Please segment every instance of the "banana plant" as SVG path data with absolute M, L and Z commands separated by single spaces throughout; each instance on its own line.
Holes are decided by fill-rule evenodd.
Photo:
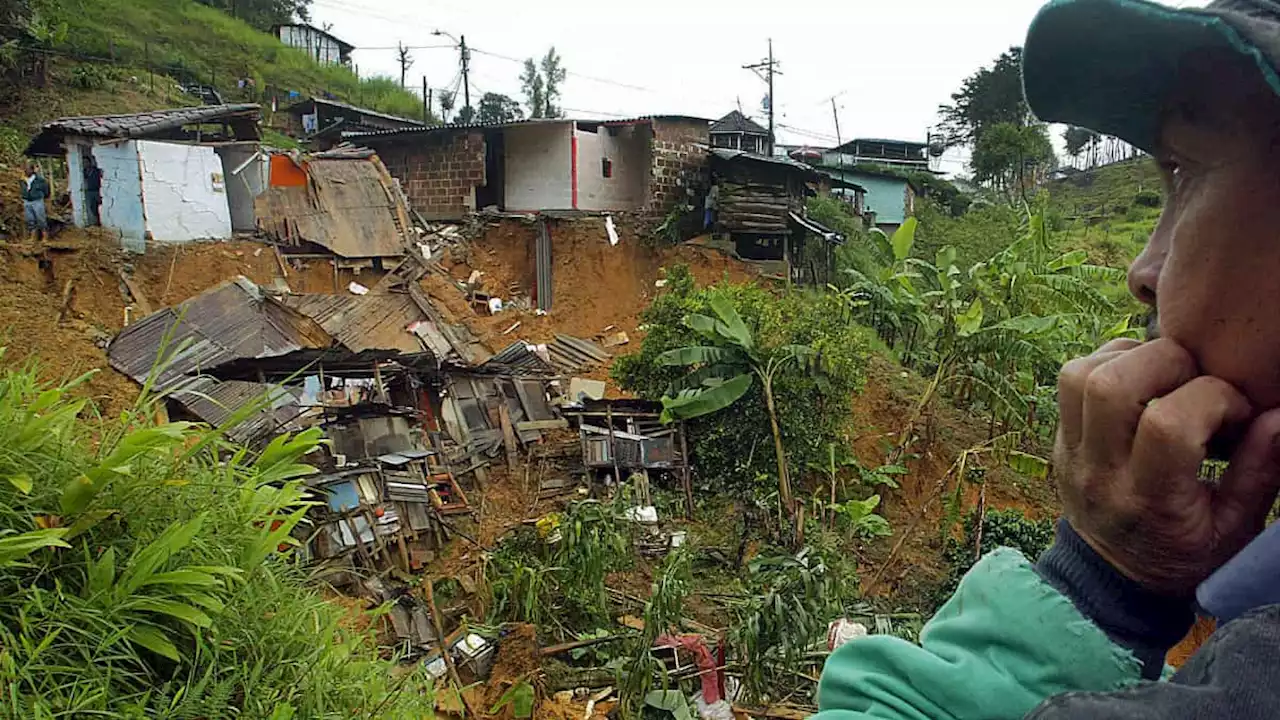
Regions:
M 745 396 L 756 380 L 760 382 L 773 437 L 778 473 L 780 503 L 792 518 L 796 510 L 788 472 L 786 455 L 779 423 L 774 391 L 775 382 L 781 372 L 789 368 L 798 368 L 821 375 L 821 355 L 811 347 L 803 345 L 762 346 L 756 339 L 726 294 L 716 294 L 710 302 L 715 317 L 692 313 L 683 320 L 706 344 L 671 349 L 658 357 L 658 362 L 665 366 L 690 368 L 690 372 L 673 386 L 663 400 L 663 422 L 692 419 L 724 411 Z

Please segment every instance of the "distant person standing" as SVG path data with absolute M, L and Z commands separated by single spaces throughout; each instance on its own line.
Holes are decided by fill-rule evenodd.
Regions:
M 86 226 L 97 226 L 101 224 L 100 214 L 102 171 L 93 155 L 88 155 L 85 159 L 83 174 L 86 208 Z
M 32 240 L 44 240 L 47 236 L 48 226 L 46 204 L 51 192 L 49 183 L 42 175 L 39 167 L 34 161 L 28 164 L 28 171 L 22 187 L 22 199 L 24 203 L 24 214 L 27 230 Z

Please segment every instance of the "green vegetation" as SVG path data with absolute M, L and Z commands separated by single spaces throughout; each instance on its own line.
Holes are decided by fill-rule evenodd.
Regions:
M 1156 225 L 1163 203 L 1163 186 L 1158 167 L 1151 158 L 1139 158 L 1072 175 L 1045 186 L 1049 197 L 1047 218 L 1053 228 L 1065 235 L 1060 246 L 1086 250 L 1095 262 L 1124 269 L 1138 254 Z
M 809 367 L 790 362 L 775 370 L 772 387 L 781 439 L 790 466 L 801 467 L 825 460 L 829 443 L 844 443 L 842 435 L 851 412 L 852 393 L 861 386 L 870 333 L 852 323 L 847 306 L 835 295 L 793 291 L 780 297 L 757 285 L 727 285 L 697 290 L 686 267 L 678 266 L 669 269 L 666 289 L 641 316 L 649 329 L 639 352 L 616 360 L 612 374 L 622 387 L 647 398 L 675 395 L 684 387 L 688 372 L 661 359 L 667 352 L 702 344 L 706 337 L 684 322 L 686 317 L 715 315 L 712 300 L 732 306 L 762 357 L 772 357 L 786 348 L 806 347 L 822 359 L 822 372 L 814 374 Z M 767 493 L 780 486 L 774 440 L 763 384 L 754 381 L 729 412 L 689 420 L 691 452 L 698 458 L 700 482 L 709 489 L 737 491 L 758 489 Z
M 945 557 L 950 569 L 949 579 L 939 590 L 939 601 L 944 601 L 955 590 L 964 574 L 968 572 L 981 556 L 1000 547 L 1009 547 L 1018 550 L 1026 557 L 1034 561 L 1051 545 L 1054 537 L 1054 522 L 1050 520 L 1031 520 L 1018 510 L 990 510 L 982 514 L 980 524 L 978 511 L 969 514 L 965 519 L 962 538 L 948 537 L 946 541 Z
M 304 584 L 304 573 L 288 549 L 308 504 L 300 477 L 314 471 L 300 462 L 320 440 L 318 430 L 279 438 L 257 456 L 223 441 L 218 431 L 180 422 L 156 426 L 147 420 L 155 409 L 145 402 L 120 417 L 99 422 L 80 420 L 89 408 L 67 396 L 75 383 L 56 388 L 39 385 L 31 367 L 0 376 L 0 577 L 0 716 L 30 718 L 76 717 L 417 718 L 431 713 L 430 682 L 421 670 L 398 673 L 365 636 L 342 629 L 343 609 L 325 602 Z

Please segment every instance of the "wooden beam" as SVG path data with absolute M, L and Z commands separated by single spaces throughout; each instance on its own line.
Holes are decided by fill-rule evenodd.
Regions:
M 564 419 L 552 419 L 554 420 L 536 421 L 528 421 L 516 423 L 515 428 L 517 432 L 550 430 L 557 429 L 567 429 L 569 426 L 568 421 Z

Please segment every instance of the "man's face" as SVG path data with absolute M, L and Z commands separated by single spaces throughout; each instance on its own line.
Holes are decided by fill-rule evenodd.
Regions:
M 1254 67 L 1233 57 L 1196 58 L 1182 74 L 1181 86 L 1187 89 L 1171 105 L 1162 127 L 1161 147 L 1157 155 L 1166 179 L 1166 207 L 1144 251 L 1129 269 L 1130 291 L 1140 300 L 1158 309 L 1159 333 L 1183 346 L 1195 357 L 1203 373 L 1221 378 L 1239 388 L 1259 411 L 1280 406 L 1280 149 L 1280 103 Z

